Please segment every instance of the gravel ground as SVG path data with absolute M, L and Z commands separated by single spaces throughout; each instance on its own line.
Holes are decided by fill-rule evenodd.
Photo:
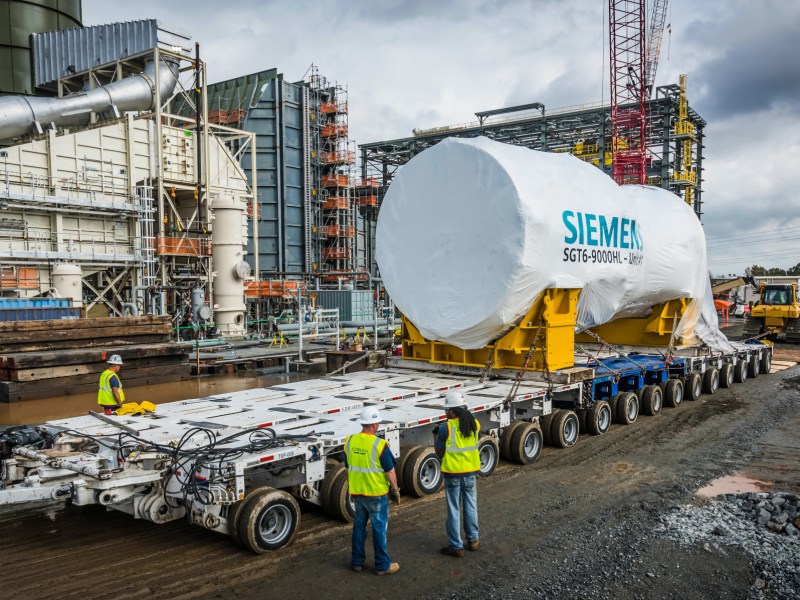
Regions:
M 368 569 L 357 575 L 348 570 L 350 526 L 334 523 L 305 506 L 301 530 L 292 546 L 276 554 L 256 557 L 236 547 L 228 538 L 177 522 L 161 526 L 135 520 L 121 513 L 73 507 L 42 513 L 0 514 L 0 537 L 4 544 L 4 568 L 0 570 L 0 590 L 13 590 L 15 597 L 104 598 L 512 598 L 619 599 L 798 598 L 798 536 L 772 532 L 751 519 L 756 505 L 744 512 L 735 502 L 742 497 L 706 500 L 695 492 L 719 476 L 739 473 L 771 484 L 771 494 L 800 495 L 800 475 L 797 458 L 800 453 L 800 366 L 750 381 L 652 417 L 641 417 L 631 426 L 614 425 L 606 436 L 585 436 L 570 450 L 545 449 L 538 463 L 524 467 L 502 463 L 491 477 L 479 481 L 479 506 L 482 548 L 459 559 L 442 556 L 445 508 L 442 495 L 404 502 L 390 517 L 389 544 L 392 559 L 402 564 L 398 575 L 376 578 Z

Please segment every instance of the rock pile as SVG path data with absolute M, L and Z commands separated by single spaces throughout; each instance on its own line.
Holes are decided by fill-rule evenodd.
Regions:
M 772 531 L 790 536 L 800 536 L 800 499 L 796 495 L 780 493 L 751 493 L 729 494 L 724 495 L 727 510 L 754 521 Z
M 725 553 L 724 547 L 738 547 L 749 556 L 756 577 L 749 594 L 749 598 L 798 598 L 800 594 L 800 517 L 798 509 L 800 504 L 798 496 L 779 492 L 767 493 L 747 493 L 722 495 L 700 506 L 683 505 L 664 516 L 654 531 L 685 545 L 698 544 L 708 552 Z

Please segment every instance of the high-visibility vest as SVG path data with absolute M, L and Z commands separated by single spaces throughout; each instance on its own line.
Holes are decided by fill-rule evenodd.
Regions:
M 480 470 L 480 459 L 478 445 L 480 423 L 475 419 L 477 430 L 467 437 L 462 435 L 458 425 L 459 419 L 451 419 L 447 421 L 448 435 L 445 447 L 445 454 L 441 466 L 442 472 L 452 474 L 472 473 Z
M 362 433 L 348 436 L 345 445 L 345 451 L 347 459 L 349 492 L 351 495 L 374 496 L 382 496 L 387 494 L 389 490 L 389 483 L 380 462 L 380 456 L 386 446 L 386 441 L 373 435 Z
M 119 381 L 118 391 L 120 400 L 120 404 L 124 402 L 125 398 L 121 380 L 118 375 L 114 371 L 107 369 L 100 375 L 99 388 L 97 402 L 100 405 L 108 405 L 115 406 L 118 404 L 116 399 L 113 394 L 110 384 L 110 380 L 112 376 L 116 375 Z

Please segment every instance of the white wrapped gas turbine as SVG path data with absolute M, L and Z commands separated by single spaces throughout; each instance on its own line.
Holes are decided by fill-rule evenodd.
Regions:
M 465 349 L 480 348 L 504 334 L 524 316 L 539 293 L 548 288 L 582 288 L 578 306 L 578 328 L 591 327 L 624 316 L 645 316 L 654 304 L 682 297 L 694 299 L 678 330 L 691 330 L 712 346 L 728 343 L 718 330 L 708 279 L 705 239 L 702 228 L 692 209 L 674 194 L 660 188 L 618 185 L 600 170 L 570 155 L 541 152 L 479 138 L 449 138 L 416 156 L 398 172 L 383 202 L 377 223 L 376 256 L 385 287 L 400 310 L 426 338 L 446 342 Z

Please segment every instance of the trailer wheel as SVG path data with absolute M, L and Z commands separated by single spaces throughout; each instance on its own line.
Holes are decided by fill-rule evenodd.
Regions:
M 558 413 L 560 409 L 552 409 L 551 413 L 540 418 L 540 426 L 542 434 L 542 443 L 546 445 L 551 445 L 552 443 L 551 434 L 550 436 L 552 422 L 555 417 Z
M 579 425 L 578 418 L 575 412 L 570 410 L 561 410 L 552 421 L 550 435 L 551 441 L 554 446 L 561 448 L 565 448 L 573 446 L 577 442 L 579 435 Z
M 590 410 L 586 411 L 586 420 L 588 433 L 595 435 L 600 435 L 606 433 L 610 427 L 612 418 L 611 408 L 608 401 L 596 401 Z
M 301 515 L 299 506 L 296 500 L 286 492 L 269 488 L 262 488 L 255 499 L 242 508 L 240 515 L 240 534 L 244 546 L 256 554 L 277 550 L 289 544 L 297 531 Z
M 747 370 L 748 362 L 739 357 L 735 366 L 734 367 L 734 383 L 743 383 L 747 378 Z
M 693 373 L 687 377 L 684 388 L 685 394 L 685 399 L 692 401 L 694 401 L 698 399 L 702 393 L 702 385 L 703 381 L 701 375 L 698 373 Z
M 500 453 L 501 457 L 507 460 L 512 460 L 510 454 L 510 447 L 513 434 L 516 429 L 525 425 L 526 421 L 516 420 L 511 422 L 508 426 L 504 428 L 500 437 Z
M 764 351 L 760 360 L 760 372 L 764 374 L 769 374 L 771 369 L 771 353 L 767 351 Z
M 263 488 L 256 488 L 246 495 L 244 499 L 232 505 L 229 510 L 228 517 L 228 532 L 233 541 L 241 545 L 246 546 L 242 532 L 242 517 L 245 507 L 258 498 L 263 492 Z
M 638 417 L 639 409 L 638 399 L 635 393 L 630 392 L 621 393 L 617 406 L 617 419 L 620 424 L 629 425 L 635 422 Z
M 443 481 L 440 462 L 433 448 L 420 447 L 410 453 L 403 471 L 403 479 L 404 489 L 412 495 L 419 497 L 434 494 L 441 488 Z
M 676 408 L 683 402 L 684 390 L 683 382 L 679 379 L 673 378 L 664 382 L 664 404 L 668 407 Z
M 323 498 L 323 505 L 326 513 L 332 518 L 347 523 L 353 523 L 355 515 L 355 506 L 349 493 L 349 483 L 347 470 L 343 469 L 338 471 L 330 487 L 327 497 Z
M 480 465 L 479 476 L 487 477 L 493 473 L 499 462 L 499 447 L 497 441 L 491 436 L 486 435 L 480 438 L 478 449 L 480 458 Z
M 422 448 L 422 446 L 401 446 L 400 456 L 399 457 L 396 464 L 396 474 L 398 482 L 402 481 L 403 475 L 405 471 L 405 467 L 411 454 L 416 450 Z
M 579 433 L 591 433 L 590 428 L 589 421 L 591 420 L 590 413 L 590 409 L 582 409 L 577 412 L 579 423 Z
M 661 412 L 663 404 L 663 393 L 661 387 L 657 385 L 649 385 L 645 387 L 642 395 L 641 404 L 642 413 L 648 416 L 656 416 Z
M 528 464 L 537 460 L 541 452 L 543 444 L 542 431 L 538 426 L 532 423 L 525 423 L 524 426 L 518 428 L 514 431 L 510 446 L 510 456 L 511 460 L 519 464 Z
M 620 397 L 626 392 L 620 392 L 609 398 L 609 405 L 611 409 L 612 422 L 619 422 L 617 416 L 618 405 Z
M 733 365 L 729 363 L 725 363 L 722 367 L 719 374 L 719 381 L 720 387 L 724 388 L 728 388 L 732 387 L 734 380 L 734 370 Z
M 707 369 L 703 377 L 703 382 L 702 391 L 707 394 L 713 394 L 718 390 L 720 378 L 718 369 L 714 368 Z
M 320 485 L 319 494 L 321 505 L 324 511 L 330 515 L 328 511 L 328 506 L 331 490 L 334 482 L 339 475 L 344 472 L 346 476 L 346 469 L 345 465 L 334 460 L 328 459 L 326 462 L 326 473 Z
M 758 378 L 760 368 L 758 359 L 754 356 L 751 356 L 748 361 L 747 366 L 747 376 L 750 378 Z

